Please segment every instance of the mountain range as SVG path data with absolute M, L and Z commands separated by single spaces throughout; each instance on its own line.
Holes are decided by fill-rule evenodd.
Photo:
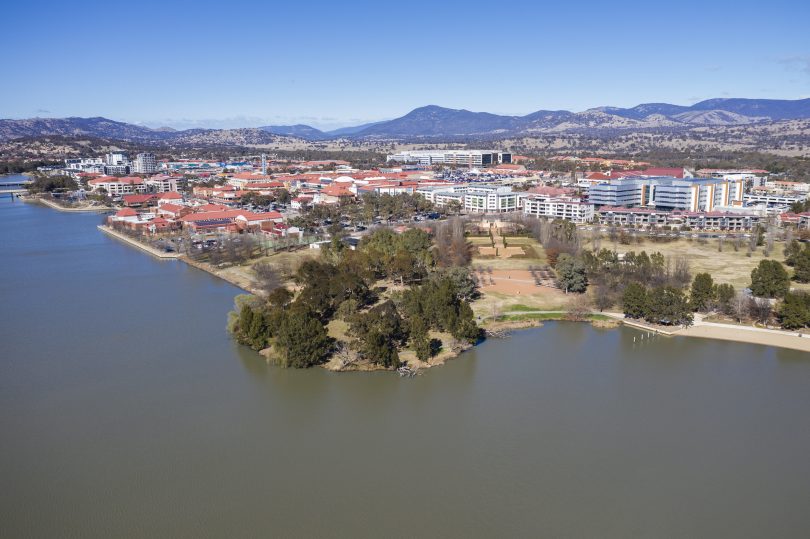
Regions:
M 637 130 L 683 130 L 704 126 L 737 126 L 810 118 L 810 99 L 785 100 L 728 98 L 707 100 L 688 106 L 659 103 L 642 104 L 631 108 L 599 107 L 580 112 L 541 110 L 522 116 L 513 116 L 446 108 L 433 105 L 418 108 L 399 118 L 324 132 L 308 125 L 271 126 L 239 129 L 192 129 L 186 130 L 156 129 L 100 118 L 85 118 L 0 120 L 0 140 L 49 136 L 87 136 L 143 143 L 200 144 L 212 140 L 219 144 L 271 144 L 280 137 L 317 141 L 342 138 L 375 140 L 380 139 L 452 139 L 458 137 L 502 138 L 571 132 L 599 133 L 622 132 Z

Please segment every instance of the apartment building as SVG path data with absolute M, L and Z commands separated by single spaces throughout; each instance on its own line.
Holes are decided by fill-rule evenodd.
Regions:
M 115 177 L 104 176 L 88 181 L 88 185 L 92 191 L 103 191 L 112 198 L 119 198 L 127 194 L 145 193 L 147 189 L 143 179 L 138 177 L 125 177 L 119 178 Z
M 152 174 L 157 172 L 158 168 L 156 159 L 154 153 L 138 153 L 131 165 L 131 170 L 133 173 L 144 174 Z
M 577 198 L 573 197 L 553 197 L 538 195 L 528 195 L 523 201 L 523 214 L 552 219 L 565 219 L 580 224 L 593 221 L 594 217 L 594 205 L 590 203 L 584 202 Z
M 148 191 L 156 193 L 161 193 L 177 191 L 178 189 L 178 178 L 176 177 L 164 175 L 156 175 L 144 180 L 144 184 L 146 185 Z
M 513 192 L 512 187 L 508 186 L 469 186 L 467 190 L 464 194 L 464 210 L 469 212 L 484 213 L 497 213 L 512 212 L 520 210 L 523 206 L 524 193 Z

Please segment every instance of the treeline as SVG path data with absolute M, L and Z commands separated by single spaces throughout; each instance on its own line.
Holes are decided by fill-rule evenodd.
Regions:
M 478 293 L 466 267 L 441 268 L 437 267 L 430 235 L 421 230 L 411 229 L 398 235 L 383 227 L 366 237 L 357 250 L 351 250 L 337 237 L 323 250 L 321 259 L 303 262 L 292 278 L 300 290 L 294 294 L 284 287 L 275 288 L 264 298 L 237 299 L 236 312 L 231 313 L 228 326 L 238 342 L 259 350 L 272 347 L 277 362 L 284 367 L 308 367 L 320 364 L 336 353 L 387 368 L 400 367 L 399 351 L 409 346 L 420 360 L 427 360 L 438 352 L 441 342 L 430 337 L 430 331 L 446 332 L 459 341 L 474 343 L 484 336 L 476 324 L 469 302 Z M 332 320 L 342 320 L 348 327 L 345 340 L 339 341 L 329 336 L 326 327 Z M 391 292 L 381 282 L 401 285 L 403 290 Z
M 57 161 L 37 160 L 33 161 L 21 160 L 12 160 L 10 161 L 0 161 L 0 174 L 18 174 L 35 171 L 40 167 L 45 166 L 51 166 L 61 163 Z
M 72 177 L 63 175 L 57 175 L 55 176 L 38 174 L 31 177 L 32 183 L 27 186 L 30 193 L 52 193 L 58 191 L 70 191 L 78 189 L 78 184 Z

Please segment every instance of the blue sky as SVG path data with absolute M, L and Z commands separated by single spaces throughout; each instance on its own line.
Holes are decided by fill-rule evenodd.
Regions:
M 416 107 L 429 104 L 508 114 L 524 114 L 541 109 L 581 110 L 600 105 L 631 106 L 648 101 L 687 104 L 711 97 L 810 98 L 810 1 L 607 2 L 481 2 L 445 3 L 416 0 L 405 2 L 302 1 L 281 3 L 237 0 L 226 2 L 191 1 L 85 2 L 7 0 L 0 7 L 0 64 L 5 75 L 0 88 L 0 118 L 97 116 L 152 125 L 228 127 L 300 122 L 326 128 L 396 117 Z

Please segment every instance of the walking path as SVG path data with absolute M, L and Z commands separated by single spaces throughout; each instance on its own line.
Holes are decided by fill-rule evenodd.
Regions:
M 53 201 L 45 198 L 23 198 L 24 201 L 39 202 L 53 209 L 64 212 L 96 212 L 94 213 L 111 211 L 115 208 L 104 206 L 69 207 L 61 206 Z
M 799 333 L 783 330 L 762 328 L 751 326 L 707 322 L 703 320 L 703 315 L 696 314 L 693 325 L 687 328 L 674 328 L 670 331 L 649 325 L 642 321 L 627 319 L 623 313 L 611 312 L 598 312 L 594 311 L 589 314 L 606 316 L 621 321 L 628 326 L 669 336 L 681 336 L 724 340 L 786 348 L 802 351 L 810 352 L 810 335 L 803 335 Z M 508 311 L 502 314 L 509 315 L 562 314 L 566 311 L 556 311 L 538 310 L 536 311 Z
M 165 252 L 154 248 L 118 232 L 104 225 L 98 225 L 98 228 L 104 232 L 116 238 L 140 249 L 158 258 L 165 259 L 178 259 L 181 255 L 175 252 Z

